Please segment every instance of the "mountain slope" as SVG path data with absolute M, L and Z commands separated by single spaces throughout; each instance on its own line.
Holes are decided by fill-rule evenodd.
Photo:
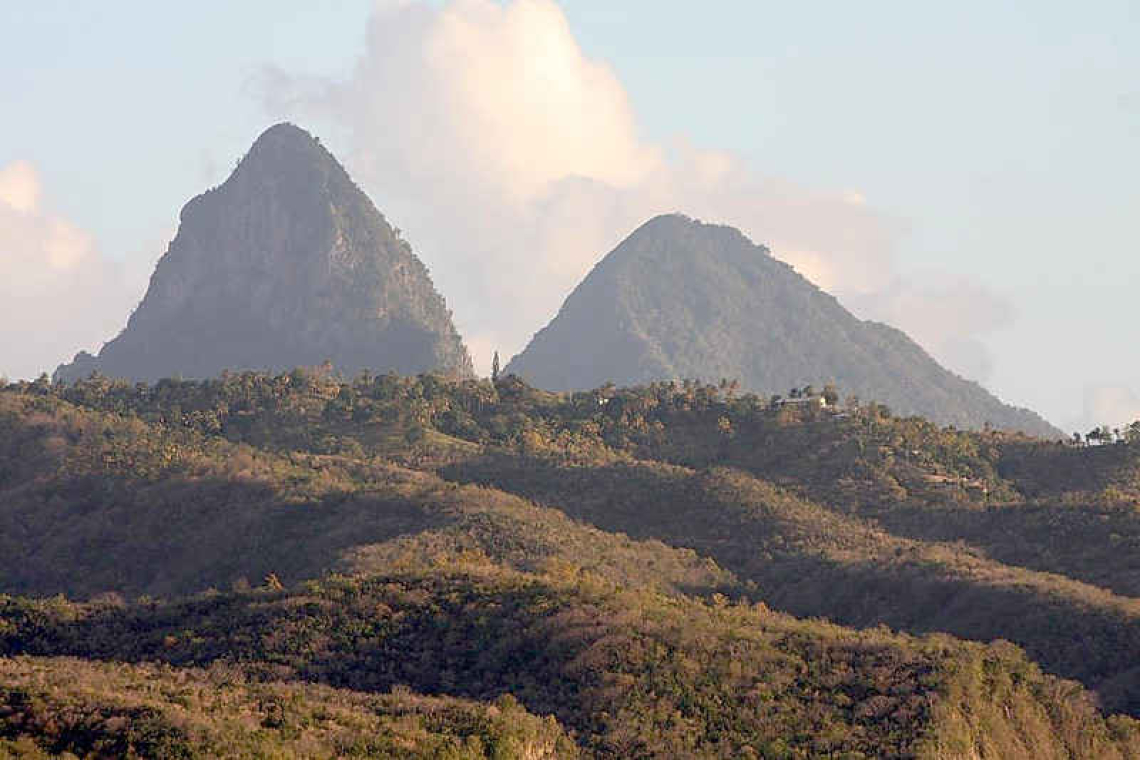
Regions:
M 481 556 L 523 570 L 578 564 L 625 584 L 646 585 L 672 593 L 699 588 L 709 593 L 733 584 L 731 575 L 695 555 L 654 542 L 637 542 L 577 524 L 559 513 L 491 489 L 453 486 L 432 475 L 377 461 L 294 453 L 284 456 L 114 415 L 79 410 L 69 404 L 0 393 L 0 592 L 89 596 L 108 591 L 130 594 L 174 594 L 259 581 L 270 573 L 287 583 L 335 571 L 359 572 L 438 557 Z
M 192 758 L 379 758 L 479 760 L 503 757 L 524 757 L 545 760 L 579 757 L 577 749 L 556 722 L 529 714 L 511 700 L 501 700 L 496 704 L 418 695 L 403 689 L 384 694 L 366 694 L 303 683 L 258 683 L 244 678 L 235 668 L 220 667 L 207 670 L 85 661 L 73 658 L 0 658 L 0 758 L 95 757 Z
M 146 295 L 121 334 L 105 345 L 97 358 L 83 353 L 56 371 L 56 378 L 67 382 L 97 371 L 110 376 L 146 381 L 175 376 L 210 377 L 226 369 L 313 366 L 330 359 L 338 370 L 351 374 L 363 369 L 412 373 L 431 371 L 470 376 L 472 363 L 424 266 L 335 159 L 313 136 L 291 124 L 278 124 L 261 135 L 225 183 L 191 200 L 182 210 L 180 229 L 154 272 Z
M 1105 707 L 1136 712 L 1136 662 L 1140 652 L 1140 601 L 1059 576 L 1001 564 L 960 546 L 897 538 L 864 522 L 840 515 L 738 471 L 719 468 L 703 472 L 652 463 L 623 464 L 598 467 L 552 465 L 535 459 L 499 456 L 453 469 L 448 475 L 508 490 L 606 530 L 695 550 L 744 580 L 756 583 L 766 604 L 802 617 L 825 616 L 841 624 L 861 627 L 882 624 L 912 632 L 940 631 L 981 642 L 1002 638 L 1023 647 L 1043 668 L 1097 690 Z
M 542 388 L 561 390 L 594 388 L 608 381 L 624 385 L 663 379 L 738 379 L 747 389 L 777 393 L 809 383 L 835 382 L 843 392 L 886 403 L 899 413 L 923 415 L 937 422 L 977 429 L 989 424 L 1054 438 L 1062 434 L 1034 413 L 1006 405 L 979 386 L 944 369 L 901 331 L 879 323 L 859 320 L 828 295 L 731 227 L 703 224 L 676 214 L 651 219 L 606 256 L 571 294 L 554 320 L 505 368 Z
M 498 758 L 548 757 L 508 747 L 557 748 L 566 726 L 587 758 L 1003 758 L 1135 758 L 1140 750 L 1140 733 L 1133 719 L 1101 716 L 1089 694 L 1074 684 L 1045 675 L 1009 644 L 979 645 L 941 636 L 914 638 L 879 629 L 852 631 L 817 621 L 799 621 L 759 605 L 699 601 L 483 568 L 476 572 L 416 572 L 306 583 L 304 589 L 213 594 L 164 604 L 76 605 L 60 600 L 0 599 L 0 653 L 18 657 L 13 668 L 0 659 L 0 679 L 61 655 L 127 663 L 162 662 L 193 674 L 230 668 L 229 684 L 281 679 L 291 685 L 259 685 L 254 695 L 234 695 L 277 723 L 301 724 L 320 690 L 304 682 L 401 697 L 368 702 L 347 692 L 323 691 L 334 705 L 353 705 L 387 716 L 412 699 L 406 690 L 459 698 L 472 714 L 489 701 L 515 709 L 514 736 L 502 736 L 512 724 L 501 719 L 475 732 L 498 734 L 505 750 L 487 755 Z M 48 703 L 37 712 L 50 714 L 64 686 L 27 688 Z M 119 667 L 116 672 L 136 681 L 147 673 L 174 674 L 164 666 Z M 550 715 L 541 723 L 518 708 L 515 699 L 530 713 Z M 282 700 L 286 689 L 311 699 Z M 232 706 L 219 717 L 234 720 Z M 190 695 L 197 704 L 214 698 Z
M 1013 534 L 1027 494 L 1063 493 L 1069 514 L 1065 543 L 1125 546 L 1138 502 L 1132 445 L 1088 451 L 1001 433 L 942 430 L 919 418 L 893 418 L 877 405 L 840 410 L 769 406 L 764 399 L 686 383 L 567 395 L 536 391 L 519 382 L 360 375 L 350 382 L 302 371 L 269 376 L 252 372 L 146 386 L 97 377 L 64 386 L 41 381 L 0 387 L 0 756 L 119 748 L 157 741 L 186 757 L 215 756 L 235 729 L 248 724 L 264 754 L 313 756 L 331 743 L 343 754 L 372 752 L 362 733 L 388 746 L 464 748 L 445 757 L 523 757 L 571 738 L 583 757 L 812 757 L 1069 758 L 1140 757 L 1140 723 L 1109 712 L 1140 714 L 1140 600 L 1077 581 L 1094 577 L 1128 588 L 1131 560 L 1097 548 L 1093 555 L 1031 551 L 1043 538 L 988 536 L 982 551 L 967 513 L 1003 511 Z M 920 513 L 932 524 L 919 536 L 893 534 L 895 515 Z M 86 603 L 3 596 L 58 591 L 89 597 Z M 180 599 L 122 598 L 206 588 L 223 588 Z M 1011 547 L 1035 568 L 1002 564 Z M 1080 503 L 1100 493 L 1113 516 Z M 857 632 L 789 613 L 871 628 Z M 522 704 L 516 733 L 508 693 Z

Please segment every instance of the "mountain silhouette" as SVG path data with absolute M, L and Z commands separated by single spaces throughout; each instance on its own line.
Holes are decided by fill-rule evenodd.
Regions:
M 732 227 L 703 223 L 677 214 L 656 217 L 640 227 L 600 262 L 568 297 L 557 315 L 504 370 L 548 390 L 587 389 L 611 382 L 623 385 L 670 379 L 738 380 L 744 388 L 765 393 L 786 393 L 791 387 L 834 382 L 843 393 L 886 404 L 896 413 L 921 415 L 942 424 L 970 428 L 993 426 L 1052 438 L 1063 434 L 1032 411 L 1006 405 L 985 389 L 946 370 L 903 332 L 884 324 L 857 319 L 836 300 Z
M 56 379 L 70 381 L 97 371 L 107 376 L 149 381 L 167 377 L 204 378 L 229 369 L 285 369 L 331 362 L 337 370 L 351 375 L 363 369 L 411 374 L 433 371 L 455 376 L 472 375 L 472 364 L 442 297 L 436 291 L 425 266 L 330 153 L 309 133 L 291 124 L 278 124 L 262 133 L 225 183 L 192 199 L 182 210 L 179 231 L 153 273 L 146 295 L 121 334 L 103 346 L 97 357 L 84 352 L 55 371 Z

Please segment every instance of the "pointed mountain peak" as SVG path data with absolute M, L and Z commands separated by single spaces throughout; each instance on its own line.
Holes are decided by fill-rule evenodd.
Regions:
M 472 374 L 471 361 L 426 268 L 337 161 L 308 131 L 284 122 L 262 132 L 225 183 L 191 200 L 182 210 L 179 231 L 152 276 L 147 293 L 122 334 L 104 346 L 98 357 L 81 357 L 57 370 L 57 377 L 68 381 L 97 370 L 108 376 L 151 380 L 179 375 L 189 378 L 211 377 L 226 369 L 288 369 L 331 361 L 338 370 L 350 375 L 362 369 L 408 373 L 435 371 L 464 376 Z
M 307 131 L 289 122 L 282 122 L 267 129 L 256 139 L 239 166 L 243 165 L 269 167 L 277 169 L 292 164 L 339 165 L 335 158 L 321 145 L 320 140 Z
M 884 402 L 903 414 L 920 414 L 943 424 L 982 428 L 986 423 L 1052 437 L 1058 432 L 1033 413 L 1007 406 L 980 387 L 944 369 L 902 332 L 856 318 L 834 299 L 732 227 L 701 222 L 677 213 L 651 218 L 602 259 L 569 296 L 556 316 L 505 369 L 549 390 L 587 389 L 611 381 L 622 384 L 690 378 L 715 382 L 722 378 L 739 380 L 744 388 L 764 393 L 784 393 L 790 388 L 833 381 L 846 393 Z
M 315 136 L 292 123 L 284 122 L 270 127 L 260 135 L 240 161 L 234 171 L 221 187 L 241 186 L 249 193 L 280 187 L 287 188 L 293 194 L 309 185 L 309 192 L 326 190 L 332 185 L 344 188 L 355 187 L 346 170 Z

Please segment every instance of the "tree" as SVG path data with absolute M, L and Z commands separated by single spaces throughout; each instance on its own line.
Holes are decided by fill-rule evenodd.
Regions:
M 1130 424 L 1124 432 L 1125 440 L 1129 443 L 1140 443 L 1140 419 Z
M 840 396 L 837 386 L 833 383 L 829 383 L 824 386 L 823 393 L 824 399 L 828 406 L 834 407 L 839 404 Z
M 496 350 L 493 356 L 491 377 L 493 382 L 497 382 L 500 371 L 500 361 L 498 351 Z

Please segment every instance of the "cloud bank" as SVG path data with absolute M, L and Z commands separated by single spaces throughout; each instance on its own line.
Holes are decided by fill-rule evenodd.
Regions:
M 979 336 L 1008 322 L 1012 311 L 978 284 L 959 279 L 941 282 L 937 289 L 913 288 L 896 273 L 892 253 L 901 225 L 877 212 L 855 190 L 816 191 L 779 178 L 760 176 L 731 154 L 685 143 L 656 144 L 643 138 L 625 89 L 606 63 L 587 58 L 578 45 L 562 11 L 552 0 L 453 0 L 439 7 L 410 1 L 379 4 L 368 23 L 365 51 L 347 81 L 309 81 L 279 70 L 265 72 L 257 88 L 272 114 L 304 123 L 314 117 L 335 125 L 348 147 L 345 162 L 381 208 L 401 228 L 430 267 L 480 368 L 486 371 L 494 348 L 508 358 L 553 316 L 563 299 L 596 261 L 651 215 L 674 211 L 736 226 L 863 316 L 886 320 L 914 333 L 934 355 L 959 372 L 984 380 L 990 360 Z M 985 317 L 960 319 L 962 312 Z
M 51 373 L 60 362 L 69 358 L 80 348 L 96 348 L 121 328 L 134 298 L 121 266 L 100 256 L 90 235 L 44 206 L 41 179 L 32 163 L 16 161 L 0 168 L 0 375 L 11 379 L 32 378 L 43 372 Z

